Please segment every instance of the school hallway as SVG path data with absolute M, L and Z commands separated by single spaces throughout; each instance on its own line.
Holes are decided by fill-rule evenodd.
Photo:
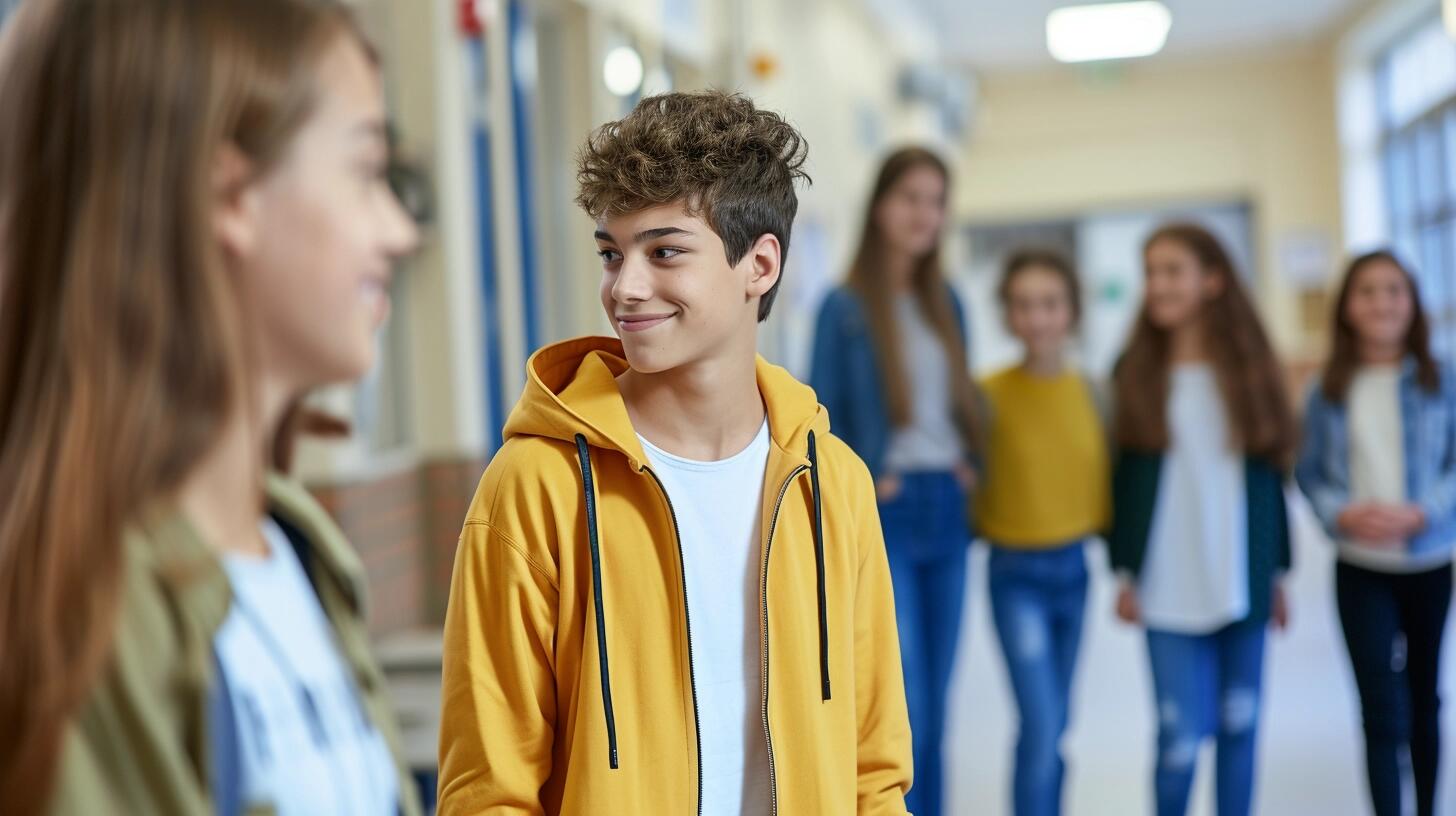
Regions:
M 1268 640 L 1256 812 L 1260 816 L 1358 816 L 1369 813 L 1357 701 L 1334 602 L 1332 551 L 1303 501 L 1290 495 L 1296 532 L 1296 567 L 1290 587 L 1293 628 Z M 1068 765 L 1065 816 L 1134 816 L 1152 813 L 1151 758 L 1155 731 L 1145 648 L 1140 632 L 1117 621 L 1112 613 L 1115 588 L 1100 545 L 1091 549 L 1092 584 L 1075 690 L 1073 720 L 1065 748 Z M 1010 813 L 1010 773 L 1016 729 L 1016 711 L 990 616 L 986 587 L 985 547 L 974 547 L 960 654 L 952 685 L 946 749 L 947 813 L 987 815 Z M 1444 734 L 1456 733 L 1456 707 L 1450 703 L 1456 664 L 1452 621 L 1448 621 L 1442 672 Z M 1202 756 L 1189 816 L 1213 816 L 1211 742 Z M 1456 813 L 1456 751 L 1447 740 L 1439 796 L 1444 813 Z

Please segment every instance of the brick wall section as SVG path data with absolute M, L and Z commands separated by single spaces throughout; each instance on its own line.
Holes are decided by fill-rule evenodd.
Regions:
M 421 614 L 424 572 L 419 554 L 421 549 L 421 500 L 418 470 L 411 468 L 373 481 L 336 485 L 315 485 L 313 493 L 337 521 L 364 564 L 369 586 L 369 624 L 372 631 L 382 634 L 417 627 L 423 622 Z
M 424 528 L 425 538 L 424 562 L 427 570 L 425 586 L 424 612 L 428 621 L 443 623 L 456 549 L 464 520 L 486 463 L 478 459 L 432 462 L 425 469 L 423 475 L 428 512 Z
M 339 524 L 364 563 L 369 586 L 369 627 L 376 635 L 439 627 L 443 622 L 456 543 L 477 482 L 484 467 L 482 460 L 470 459 L 431 462 L 371 481 L 333 485 L 312 485 L 312 492 Z

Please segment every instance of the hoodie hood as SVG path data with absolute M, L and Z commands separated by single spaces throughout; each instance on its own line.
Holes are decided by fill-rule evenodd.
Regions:
M 508 418 L 504 430 L 504 437 L 537 436 L 573 443 L 580 434 L 591 447 L 619 452 L 628 458 L 634 470 L 642 470 L 647 462 L 615 380 L 629 368 L 620 339 L 605 337 L 586 337 L 546 346 L 531 356 L 527 364 L 527 383 L 522 396 Z M 827 412 L 819 404 L 812 389 L 794 379 L 785 369 L 757 358 L 756 379 L 765 404 L 773 445 L 808 464 L 810 432 L 823 437 L 830 429 Z

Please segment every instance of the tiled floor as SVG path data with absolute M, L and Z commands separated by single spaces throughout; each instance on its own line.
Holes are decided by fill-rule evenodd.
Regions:
M 1291 631 L 1270 639 L 1256 814 L 1267 816 L 1357 816 L 1368 813 L 1355 696 L 1334 607 L 1331 559 L 1328 546 L 1302 504 L 1296 504 L 1298 566 L 1292 581 L 1295 622 Z M 1066 799 L 1068 816 L 1138 816 L 1152 813 L 1150 767 L 1153 732 L 1148 675 L 1141 636 L 1112 618 L 1112 587 L 1099 549 L 1094 556 L 1094 579 L 1075 699 L 1074 723 L 1068 741 L 1069 776 Z M 990 620 L 986 598 L 983 548 L 976 547 L 960 660 L 953 683 L 946 753 L 948 813 L 992 816 L 1009 812 L 1009 774 L 1016 715 Z M 1456 707 L 1449 694 L 1456 676 L 1456 642 L 1448 635 L 1443 688 L 1447 690 L 1445 714 L 1447 740 L 1441 796 L 1446 812 L 1456 814 Z M 1192 816 L 1212 815 L 1210 762 L 1201 763 Z

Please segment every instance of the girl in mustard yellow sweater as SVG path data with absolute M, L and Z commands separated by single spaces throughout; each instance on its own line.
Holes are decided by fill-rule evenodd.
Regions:
M 1068 722 L 1070 691 L 1081 635 L 1088 579 L 1083 543 L 1107 525 L 1109 502 L 1109 463 L 1104 431 L 1094 395 L 1085 376 L 1065 364 L 1065 349 L 1080 316 L 1079 286 L 1071 265 L 1058 254 L 1025 250 L 1009 258 L 999 291 L 1009 329 L 1025 346 L 1024 361 L 987 379 L 982 386 L 992 414 L 984 484 L 976 505 L 982 534 L 990 542 L 989 581 L 994 621 L 1020 712 L 1021 726 L 1016 750 L 1013 795 L 1016 816 L 1049 816 L 1059 813 L 1064 765 L 1058 746 Z

